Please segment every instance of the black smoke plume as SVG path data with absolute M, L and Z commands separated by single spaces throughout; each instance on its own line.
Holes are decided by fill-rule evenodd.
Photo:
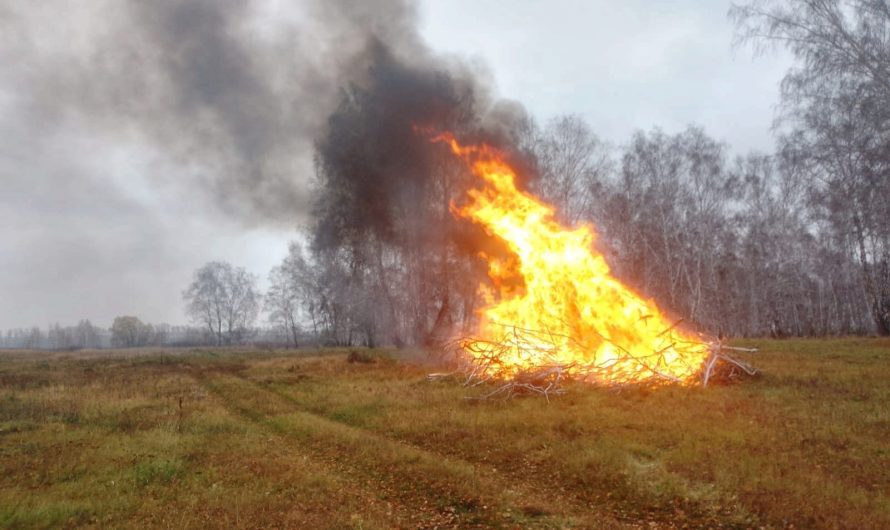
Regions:
M 368 221 L 369 209 L 385 210 L 383 193 L 398 195 L 412 194 L 427 152 L 411 134 L 412 124 L 425 122 L 435 127 L 478 130 L 486 113 L 497 118 L 492 125 L 516 113 L 491 112 L 494 106 L 482 75 L 456 60 L 436 57 L 419 37 L 416 4 L 406 0 L 305 0 L 292 4 L 255 0 L 96 0 L 80 3 L 49 0 L 39 3 L 15 2 L 0 9 L 0 59 L 18 100 L 15 105 L 39 135 L 69 123 L 92 133 L 148 145 L 179 171 L 151 176 L 157 186 L 186 185 L 185 193 L 199 193 L 228 214 L 248 224 L 279 223 L 293 225 L 308 210 L 314 141 L 321 147 L 320 159 L 328 168 L 369 158 L 336 159 L 333 144 L 346 141 L 341 129 L 352 126 L 351 139 L 384 149 L 371 158 L 390 161 L 372 168 L 377 173 L 355 181 L 352 196 L 371 199 L 355 208 L 360 221 Z M 345 116 L 351 104 L 362 104 L 362 118 Z M 395 152 L 379 140 L 380 135 L 401 146 Z
M 4 76 L 12 81 L 16 109 L 28 116 L 22 120 L 42 134 L 71 123 L 88 132 L 147 145 L 179 169 L 174 175 L 160 174 L 151 177 L 157 185 L 187 185 L 187 192 L 209 196 L 221 210 L 250 224 L 277 223 L 293 224 L 307 208 L 313 144 L 325 131 L 329 115 L 336 109 L 341 88 L 363 82 L 372 59 L 384 48 L 398 54 L 402 62 L 422 65 L 430 56 L 417 31 L 417 11 L 413 3 L 400 0 L 306 0 L 294 3 L 248 0 L 95 0 L 89 2 L 48 1 L 39 3 L 13 2 L 0 7 L 0 55 Z
M 454 159 L 443 144 L 431 142 L 431 137 L 441 131 L 453 132 L 466 142 L 485 142 L 505 150 L 523 170 L 522 176 L 533 177 L 535 172 L 520 148 L 517 135 L 527 117 L 518 104 L 493 101 L 489 88 L 470 70 L 457 63 L 441 60 L 426 52 L 420 62 L 416 54 L 410 59 L 403 59 L 384 42 L 373 39 L 362 62 L 366 69 L 342 88 L 338 107 L 330 116 L 324 133 L 316 143 L 316 165 L 320 184 L 314 207 L 315 243 L 318 248 L 337 247 L 371 235 L 384 242 L 400 245 L 434 241 L 440 244 L 453 243 L 472 255 L 483 249 L 490 253 L 501 250 L 475 227 L 455 219 L 448 206 L 459 201 L 473 184 L 464 166 Z

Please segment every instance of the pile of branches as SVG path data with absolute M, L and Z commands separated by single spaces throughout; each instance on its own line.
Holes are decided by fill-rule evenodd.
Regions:
M 757 369 L 749 363 L 738 358 L 734 352 L 753 353 L 759 351 L 755 348 L 743 348 L 727 346 L 721 342 L 709 343 L 710 353 L 702 369 L 701 377 L 703 386 L 707 386 L 711 382 L 728 383 L 745 376 L 755 376 L 759 373 Z
M 601 363 L 559 362 L 557 352 L 568 343 L 580 352 L 587 349 L 573 338 L 564 335 L 512 326 L 504 326 L 504 334 L 496 340 L 471 337 L 460 338 L 446 343 L 443 352 L 457 363 L 459 369 L 450 373 L 429 374 L 428 379 L 433 380 L 458 374 L 463 376 L 465 386 L 472 388 L 486 385 L 495 388 L 471 399 L 511 398 L 522 395 L 541 395 L 549 401 L 550 396 L 564 394 L 566 381 L 582 381 L 613 386 L 640 384 L 681 383 L 682 381 L 664 370 L 667 363 L 665 356 L 669 352 L 699 351 L 704 347 L 710 352 L 701 367 L 691 367 L 690 372 L 700 369 L 701 381 L 704 387 L 713 382 L 729 382 L 744 375 L 753 376 L 758 371 L 748 363 L 736 357 L 735 352 L 754 352 L 758 350 L 725 346 L 722 342 L 692 342 L 672 336 L 678 322 L 663 332 L 666 346 L 645 356 L 634 356 L 619 345 L 603 337 L 610 344 L 617 357 Z M 517 357 L 531 361 L 518 368 L 515 361 Z M 615 371 L 616 366 L 633 366 L 633 370 Z

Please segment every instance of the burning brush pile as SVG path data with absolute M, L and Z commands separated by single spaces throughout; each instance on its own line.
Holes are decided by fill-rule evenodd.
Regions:
M 516 187 L 516 174 L 503 153 L 487 145 L 462 145 L 449 133 L 436 136 L 433 141 L 447 143 L 453 154 L 465 161 L 480 184 L 468 191 L 468 201 L 451 209 L 455 215 L 481 225 L 489 234 L 506 242 L 512 254 L 508 259 L 485 256 L 492 286 L 482 285 L 479 289 L 486 306 L 480 311 L 480 322 L 474 334 L 454 339 L 446 345 L 447 353 L 455 355 L 465 371 L 467 386 L 495 383 L 495 389 L 482 397 L 509 397 L 519 394 L 539 394 L 546 397 L 564 392 L 562 384 L 569 379 L 607 385 L 642 383 L 707 384 L 717 378 L 732 378 L 741 374 L 755 375 L 756 369 L 727 353 L 734 349 L 684 330 L 665 316 L 652 301 L 642 298 L 611 275 L 603 256 L 594 249 L 595 232 L 590 225 L 570 229 L 555 221 L 553 208 Z

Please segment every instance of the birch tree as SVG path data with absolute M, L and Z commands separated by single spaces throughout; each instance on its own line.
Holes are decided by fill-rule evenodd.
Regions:
M 260 296 L 256 286 L 256 278 L 244 269 L 224 262 L 210 262 L 195 271 L 193 281 L 183 293 L 183 298 L 186 303 L 186 310 L 193 322 L 203 325 L 215 339 L 217 345 L 237 343 L 247 338 L 259 312 Z
M 890 187 L 890 6 L 886 0 L 787 0 L 783 1 L 756 1 L 734 5 L 729 13 L 737 25 L 739 42 L 752 44 L 760 50 L 770 46 L 782 46 L 791 52 L 796 62 L 782 82 L 782 109 L 779 120 L 791 128 L 781 139 L 782 150 L 810 179 L 814 211 L 828 222 L 844 251 L 859 264 L 861 279 L 876 331 L 884 335 L 890 334 Z

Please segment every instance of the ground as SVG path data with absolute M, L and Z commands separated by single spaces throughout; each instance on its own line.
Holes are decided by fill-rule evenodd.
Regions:
M 890 340 L 884 339 L 749 341 L 762 349 L 751 357 L 764 375 L 728 386 L 607 389 L 577 383 L 551 402 L 536 397 L 486 403 L 464 398 L 471 393 L 453 378 L 429 383 L 424 376 L 432 369 L 407 352 L 368 351 L 374 363 L 347 362 L 348 351 L 169 350 L 54 354 L 34 352 L 0 352 L 0 527 L 22 528 L 72 526 L 114 527 L 389 528 L 718 528 L 890 528 Z

